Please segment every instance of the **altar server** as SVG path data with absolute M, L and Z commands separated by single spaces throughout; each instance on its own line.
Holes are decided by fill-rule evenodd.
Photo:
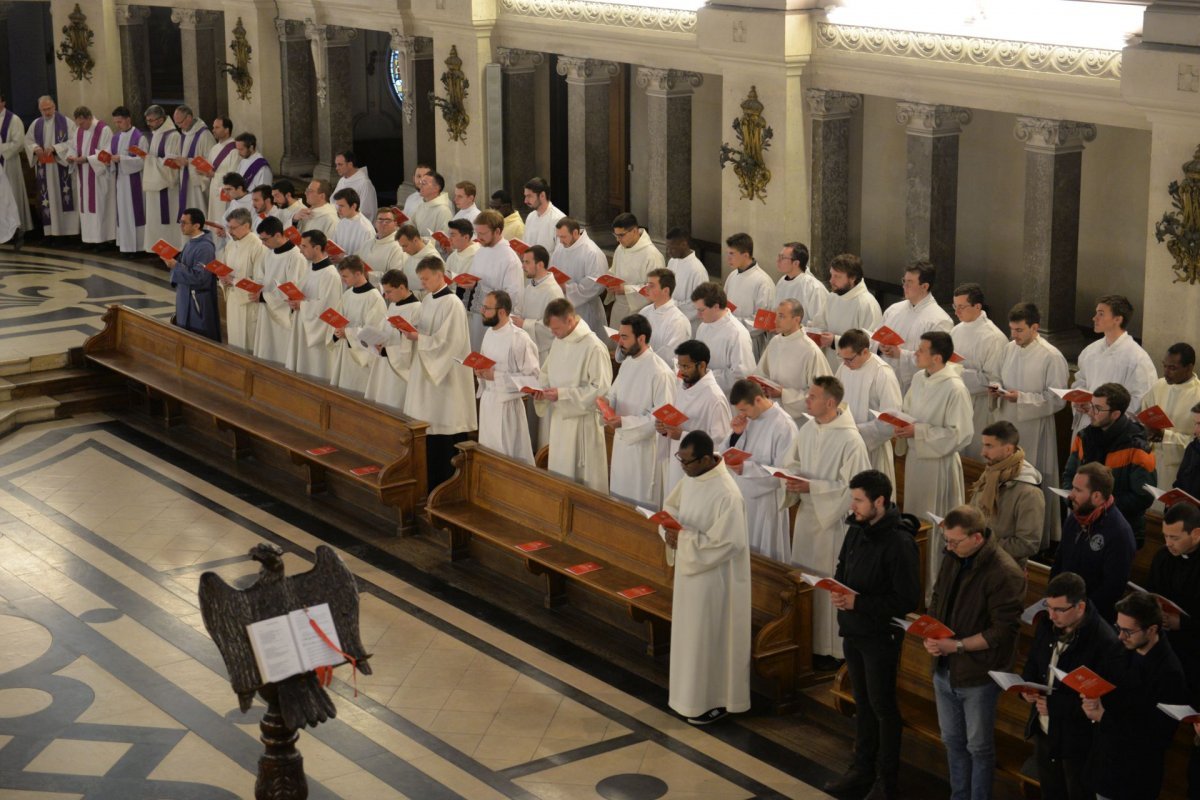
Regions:
M 229 212 L 226 221 L 227 243 L 221 254 L 221 261 L 231 268 L 233 272 L 219 279 L 224 294 L 227 338 L 230 346 L 248 352 L 253 350 L 256 338 L 260 306 L 256 294 L 236 285 L 242 279 L 261 285 L 264 279 L 265 259 L 268 251 L 263 242 L 255 233 L 250 212 L 243 208 Z
M 368 327 L 375 328 L 383 321 L 386 305 L 383 295 L 368 281 L 364 263 L 358 256 L 348 255 L 337 265 L 339 276 L 344 287 L 338 309 L 340 314 L 349 321 L 344 328 L 333 329 L 332 373 L 331 383 L 339 388 L 356 393 L 364 392 L 370 372 L 370 360 L 376 353 L 371 347 L 363 344 L 358 335 L 361 329 Z
M 475 236 L 480 245 L 470 266 L 471 274 L 479 279 L 470 292 L 469 324 L 472 349 L 477 351 L 482 343 L 484 328 L 481 313 L 484 298 L 488 292 L 505 291 L 514 304 L 520 302 L 524 283 L 520 257 L 515 252 L 503 236 L 503 219 L 498 212 L 490 210 L 477 214 L 474 226 Z
M 419 319 L 422 306 L 416 295 L 409 290 L 406 277 L 402 269 L 391 269 L 381 276 L 379 285 L 388 304 L 384 319 L 375 326 L 384 341 L 372 347 L 376 357 L 371 360 L 369 375 L 365 391 L 365 399 L 398 411 L 403 411 L 412 359 L 412 344 L 388 320 L 393 317 L 402 317 L 415 327 Z
M 538 348 L 540 362 L 544 363 L 555 338 L 543 321 L 545 309 L 550 302 L 564 297 L 564 293 L 552 274 L 548 272 L 549 257 L 544 247 L 535 244 L 521 256 L 523 274 L 527 280 L 519 303 L 514 314 L 514 322 L 530 334 Z
M 732 312 L 750 331 L 754 355 L 757 359 L 761 355 L 766 342 L 766 331 L 753 325 L 757 312 L 762 309 L 774 310 L 776 305 L 774 283 L 753 257 L 753 240 L 747 233 L 737 233 L 726 239 L 728 265 L 732 270 L 726 278 L 724 288 L 729 301 L 735 308 Z
M 285 179 L 278 179 L 272 183 L 272 198 L 279 218 L 283 224 L 285 230 L 297 224 L 294 216 L 307 208 L 302 200 L 295 195 L 295 187 L 291 180 Z
M 1183 341 L 1169 346 L 1162 363 L 1164 377 L 1157 380 L 1142 401 L 1142 410 L 1158 406 L 1174 425 L 1163 430 L 1150 425 L 1145 425 L 1148 436 L 1152 440 L 1159 486 L 1170 487 L 1174 484 L 1184 452 L 1192 441 L 1191 410 L 1200 400 L 1200 380 L 1195 373 L 1195 349 Z
M 252 299 L 261 304 L 253 351 L 256 357 L 281 365 L 287 360 L 293 322 L 293 311 L 278 286 L 285 283 L 299 284 L 310 268 L 302 252 L 284 235 L 282 223 L 277 219 L 269 217 L 257 224 L 258 237 L 269 250 L 263 257 L 262 290 Z
M 445 191 L 445 180 L 438 172 L 431 172 L 423 177 L 418 188 L 422 201 L 416 208 L 411 216 L 411 221 L 425 237 L 435 232 L 446 230 L 446 224 L 453 216 L 453 207 Z
M 75 137 L 75 123 L 58 111 L 55 101 L 47 95 L 38 99 L 39 117 L 26 129 L 24 141 L 28 160 L 33 167 L 41 204 L 40 211 L 45 236 L 70 236 L 79 234 L 78 204 L 68 159 L 71 143 Z M 173 218 L 170 222 L 172 240 L 179 238 Z
M 535 343 L 526 332 L 511 322 L 512 300 L 504 290 L 496 290 L 486 294 L 481 306 L 482 320 L 485 330 L 480 353 L 495 362 L 494 366 L 474 371 L 479 383 L 479 444 L 531 465 L 534 461 L 527 416 L 520 387 L 513 383 L 536 381 L 541 371 Z
M 565 214 L 550 202 L 550 187 L 547 181 L 535 176 L 525 183 L 523 189 L 523 199 L 530 212 L 525 219 L 525 235 L 523 240 L 528 245 L 540 244 L 553 254 L 555 246 L 556 227 Z
M 310 268 L 296 285 L 304 295 L 304 299 L 287 301 L 295 315 L 285 363 L 286 368 L 327 383 L 332 376 L 333 329 L 319 317 L 328 309 L 339 310 L 343 286 L 337 270 L 325 252 L 327 238 L 318 231 L 305 231 L 299 247 Z
M 606 255 L 595 243 L 577 220 L 567 217 L 560 217 L 552 228 L 554 235 L 549 245 L 543 245 L 550 254 L 550 266 L 555 267 L 568 276 L 569 280 L 561 285 L 565 298 L 572 303 L 577 315 L 585 321 L 594 334 L 603 338 L 603 329 L 607 323 L 603 306 L 604 287 L 594 280 L 608 272 L 608 263 Z
M 721 284 L 707 281 L 696 288 L 691 297 L 701 323 L 695 337 L 707 345 L 712 357 L 709 367 L 722 391 L 728 394 L 735 382 L 747 376 L 756 368 L 749 331 L 726 309 L 727 299 Z
M 416 226 L 411 223 L 405 223 L 399 227 L 396 235 L 397 241 L 405 255 L 402 267 L 409 281 L 409 287 L 420 287 L 413 289 L 419 299 L 423 299 L 426 294 L 418 270 L 420 264 L 429 256 L 442 258 L 432 240 L 426 240 L 418 232 Z
M 297 211 L 291 221 L 303 231 L 320 231 L 327 239 L 332 237 L 337 228 L 338 218 L 336 206 L 329 202 L 332 191 L 329 181 L 313 179 L 307 186 L 305 192 L 305 202 L 308 208 Z
M 864 330 L 853 329 L 841 335 L 837 343 L 841 365 L 835 375 L 844 388 L 844 401 L 867 448 L 872 468 L 886 475 L 889 481 L 894 481 L 893 426 L 872 416 L 871 411 L 896 411 L 902 409 L 903 397 L 893 370 L 884 360 L 870 350 L 870 338 Z
M 353 254 L 375 237 L 375 231 L 370 218 L 359 212 L 360 199 L 355 189 L 350 188 L 337 191 L 332 195 L 338 217 L 338 222 L 332 238 L 346 254 Z M 336 264 L 346 255 L 339 255 L 335 260 Z
M 810 328 L 821 336 L 821 345 L 833 371 L 841 364 L 838 355 L 838 338 L 847 331 L 857 329 L 873 332 L 879 327 L 883 315 L 878 302 L 866 287 L 861 258 L 852 254 L 842 254 L 835 257 L 830 264 L 830 292 L 827 296 L 824 310 L 814 315 Z
M 664 494 L 669 495 L 685 474 L 678 453 L 682 438 L 692 431 L 704 431 L 720 442 L 726 441 L 731 433 L 732 410 L 726 393 L 722 391 L 709 367 L 710 351 L 703 342 L 693 339 L 682 343 L 676 348 L 677 377 L 674 405 L 687 419 L 680 424 L 672 426 L 656 420 L 656 431 L 669 441 L 669 450 L 664 482 Z
M 1106 383 L 1119 383 L 1127 389 L 1131 398 L 1130 409 L 1142 408 L 1142 400 L 1157 380 L 1157 372 L 1149 356 L 1127 331 L 1134 312 L 1132 303 L 1122 295 L 1104 295 L 1097 300 L 1093 320 L 1093 332 L 1101 334 L 1102 338 L 1088 345 L 1078 356 L 1076 374 L 1071 386 L 1090 391 Z M 1075 403 L 1073 431 L 1077 433 L 1091 424 L 1086 403 Z
M 777 259 L 777 266 L 782 275 L 776 284 L 776 303 L 781 302 L 785 299 L 796 299 L 804 310 L 803 325 L 812 326 L 815 319 L 822 315 L 829 293 L 821 281 L 814 276 L 809 268 L 810 253 L 806 245 L 799 242 L 791 242 L 783 245 Z
M 761 376 L 783 388 L 763 387 L 767 397 L 778 401 L 785 411 L 802 427 L 807 418 L 806 414 L 808 389 L 817 377 L 830 374 L 829 365 L 820 349 L 805 332 L 800 323 L 806 313 L 798 300 L 788 298 L 779 302 L 776 311 L 776 335 L 769 340 L 751 376 Z
M 476 200 L 477 190 L 475 184 L 469 181 L 461 181 L 456 184 L 452 200 L 455 211 L 452 219 L 462 219 L 474 224 L 480 212 Z M 505 218 L 501 214 L 501 221 Z
M 480 251 L 480 244 L 474 241 L 475 229 L 473 224 L 464 219 L 460 220 L 452 219 L 447 225 L 447 236 L 450 243 L 445 260 L 446 264 L 447 274 L 452 277 L 471 274 L 475 255 Z M 464 296 L 464 301 L 469 308 L 471 304 L 471 289 L 466 289 Z
M 374 219 L 378 210 L 378 203 L 376 190 L 369 177 L 367 166 L 358 164 L 358 158 L 350 149 L 335 155 L 334 168 L 339 177 L 334 189 L 334 196 L 343 189 L 352 189 L 357 193 L 359 200 L 359 211 L 369 222 Z
M 355 254 L 359 256 L 369 268 L 368 277 L 373 285 L 379 286 L 382 275 L 391 270 L 402 266 L 405 256 L 396 239 L 395 234 L 398 227 L 395 215 L 391 208 L 383 208 L 376 213 L 374 224 L 374 235 L 360 246 Z
M 673 299 L 691 325 L 692 336 L 694 336 L 700 324 L 695 307 L 691 301 L 691 295 L 695 288 L 710 279 L 707 270 L 692 249 L 690 234 L 686 229 L 677 227 L 668 231 L 666 239 L 668 261 L 666 266 L 675 276 L 676 288 L 673 294 Z
M 937 303 L 931 292 L 936 274 L 935 269 L 929 262 L 917 261 L 906 268 L 902 280 L 904 299 L 892 305 L 884 312 L 881 325 L 888 327 L 904 340 L 902 344 L 894 345 L 881 344 L 878 351 L 895 371 L 903 392 L 907 391 L 917 370 L 915 355 L 922 334 L 929 331 L 943 331 L 950 334 L 953 326 L 951 319 Z
M 646 276 L 651 270 L 665 268 L 665 260 L 652 241 L 648 232 L 640 227 L 633 213 L 625 212 L 615 218 L 612 226 L 618 245 L 614 252 L 610 272 L 625 283 L 620 288 L 610 293 L 615 297 L 609 316 L 610 326 L 615 328 L 620 320 L 632 313 L 636 313 L 648 302 L 637 290 L 646 283 Z
M 649 321 L 653 333 L 649 345 L 665 363 L 671 366 L 674 362 L 674 351 L 678 345 L 691 338 L 691 324 L 673 300 L 676 285 L 675 276 L 669 269 L 655 269 L 648 273 L 644 292 L 650 303 L 642 308 L 639 313 Z
M 989 318 L 984 308 L 984 293 L 977 283 L 964 283 L 953 290 L 953 309 L 959 321 L 951 331 L 955 354 L 964 360 L 958 364 L 962 370 L 962 380 L 972 398 L 974 434 L 970 443 L 961 455 L 982 461 L 981 446 L 982 431 L 990 424 L 992 416 L 992 399 L 988 387 L 998 382 L 1008 338 Z

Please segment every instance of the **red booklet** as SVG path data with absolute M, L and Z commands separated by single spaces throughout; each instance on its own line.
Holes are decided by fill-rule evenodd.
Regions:
M 164 259 L 174 259 L 182 252 L 164 240 L 159 239 L 151 248 L 152 251 Z
M 801 572 L 801 577 L 803 581 L 813 586 L 833 593 L 844 594 L 858 594 L 854 590 L 842 583 L 831 577 L 822 577 L 807 573 Z
M 195 156 L 190 160 L 190 164 L 199 171 L 205 174 L 211 175 L 215 173 L 215 169 L 211 163 L 205 158 L 202 156 Z
M 394 328 L 403 332 L 417 332 L 417 330 L 408 320 L 401 316 L 397 315 L 396 316 L 388 317 L 387 320 Z
M 432 238 L 445 250 L 449 250 L 451 246 L 450 240 L 447 234 L 441 231 L 437 231 L 432 234 Z
M 38 163 L 45 164 L 53 164 L 56 160 L 56 156 L 54 150 L 45 150 L 42 155 L 38 157 Z
M 232 273 L 234 271 L 229 266 L 218 260 L 214 260 L 205 265 L 205 269 L 209 271 L 219 278 Z
M 901 412 L 885 412 L 878 413 L 877 418 L 881 421 L 888 423 L 897 428 L 904 428 L 915 423 L 915 418 Z
M 669 427 L 677 427 L 687 421 L 689 417 L 670 404 L 665 404 L 653 412 L 653 416 L 665 425 Z
M 405 214 L 400 207 L 392 207 L 392 211 L 398 225 L 402 225 L 408 222 L 410 218 Z
M 234 286 L 252 294 L 261 291 L 263 287 L 262 284 L 257 283 L 247 278 L 243 278 L 236 282 Z
M 1085 666 L 1081 666 L 1064 675 L 1059 675 L 1060 682 L 1073 689 L 1086 699 L 1097 699 L 1107 694 L 1117 687 Z
M 618 416 L 612 406 L 606 399 L 601 397 L 596 399 L 596 404 L 606 421 L 612 421 L 618 418 Z
M 806 331 L 806 335 L 819 347 L 823 346 L 822 345 L 821 336 L 822 338 L 822 332 L 818 331 Z
M 171 157 L 163 159 L 163 164 L 172 169 L 181 169 L 184 163 L 181 159 Z
M 496 362 L 478 352 L 471 352 L 467 357 L 462 360 L 462 364 L 472 369 L 482 370 L 491 368 L 495 366 Z
M 759 309 L 756 313 L 753 324 L 754 328 L 766 331 L 772 331 L 776 330 L 777 324 L 777 313 L 766 309 Z
M 330 238 L 326 244 L 325 251 L 329 256 L 334 257 L 344 255 L 346 251 Z
M 872 335 L 871 339 L 888 346 L 899 346 L 904 343 L 904 339 L 892 329 L 885 325 L 876 330 Z
M 515 548 L 524 552 L 534 552 L 540 550 L 549 548 L 551 545 L 544 541 L 537 540 L 515 545 Z
M 726 308 L 731 312 L 736 312 L 737 307 L 734 303 L 727 301 L 726 304 Z
M 742 464 L 751 457 L 752 453 L 736 448 L 731 448 L 723 452 L 722 457 L 726 464 L 730 466 L 737 466 Z
M 278 289 L 291 301 L 303 301 L 305 297 L 304 293 L 291 281 L 278 285 Z
M 965 361 L 965 358 L 956 352 L 953 352 L 949 362 L 954 363 L 961 363 Z
M 111 164 L 112 160 L 112 154 L 104 150 L 100 150 L 97 154 L 97 160 L 101 162 L 102 164 L 107 165 Z
M 321 320 L 335 329 L 344 328 L 348 326 L 350 321 L 333 308 L 328 308 L 318 316 Z
M 600 570 L 602 566 L 594 562 L 586 562 L 566 568 L 567 572 L 574 575 L 581 575 Z
M 1092 400 L 1092 394 L 1085 390 L 1076 388 L 1068 389 L 1059 389 L 1051 387 L 1051 391 L 1068 403 L 1090 403 Z
M 622 597 L 628 599 L 633 599 L 655 593 L 656 590 L 649 586 L 645 585 L 642 585 L 619 591 L 618 594 Z
M 147 152 L 141 148 L 136 146 L 131 146 L 126 150 L 129 154 L 140 158 L 144 158 L 147 156 Z
M 381 467 L 377 465 L 367 465 L 353 468 L 349 470 L 351 474 L 358 476 L 364 476 L 374 474 L 381 471 Z
M 642 286 L 642 287 L 638 289 L 638 294 L 648 298 L 650 297 L 649 292 L 649 285 L 647 284 Z
M 521 240 L 514 238 L 509 241 L 510 246 L 520 257 L 531 247 Z
M 1143 410 L 1136 415 L 1138 420 L 1148 427 L 1159 430 L 1163 430 L 1174 427 L 1173 423 L 1160 406 L 1155 405 Z
M 669 513 L 664 510 L 648 514 L 649 521 L 668 530 L 682 530 L 682 525 Z M 639 507 L 639 511 L 646 515 L 646 510 Z
M 910 634 L 925 639 L 937 639 L 952 638 L 955 634 L 947 625 L 928 615 L 922 615 L 913 621 L 903 620 L 895 620 Z
M 219 199 L 223 202 L 227 203 L 232 201 L 232 196 L 227 188 L 221 188 L 219 195 Z
M 606 273 L 596 278 L 595 282 L 609 289 L 615 290 L 624 285 L 624 281 L 618 277 L 614 275 Z
M 569 282 L 571 280 L 570 276 L 557 267 L 551 266 L 548 271 L 554 276 L 557 283 L 562 286 Z
M 762 376 L 756 375 L 750 375 L 747 379 L 765 388 L 781 392 L 783 387 L 781 385 Z
M 305 450 L 308 454 L 316 456 L 321 456 L 330 454 L 337 451 L 336 447 L 329 445 L 325 445 Z
M 456 275 L 452 278 L 452 282 L 466 288 L 472 288 L 480 279 L 476 276 L 472 275 L 469 273 L 461 273 Z
M 1173 601 L 1159 594 L 1150 592 L 1143 587 L 1131 581 L 1127 581 L 1127 587 L 1131 590 L 1149 594 L 1155 598 L 1163 611 L 1181 616 L 1191 616 L 1183 608 Z
M 294 245 L 298 246 L 301 241 L 301 233 L 295 226 L 291 226 L 284 230 L 284 234 L 289 241 Z

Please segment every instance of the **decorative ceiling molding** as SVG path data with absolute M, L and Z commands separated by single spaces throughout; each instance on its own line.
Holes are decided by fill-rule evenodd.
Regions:
M 697 12 L 683 10 L 650 8 L 582 0 L 500 0 L 500 6 L 506 12 L 519 15 L 624 27 L 687 33 L 695 33 L 697 21 Z
M 1121 75 L 1122 53 L 1116 50 L 1105 50 L 895 30 L 843 25 L 820 22 L 816 34 L 818 46 L 831 49 L 944 62 L 1098 78 L 1119 79 Z

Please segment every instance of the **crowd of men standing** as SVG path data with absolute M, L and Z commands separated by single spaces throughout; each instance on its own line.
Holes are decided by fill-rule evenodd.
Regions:
M 379 207 L 367 170 L 350 151 L 337 155 L 338 185 L 312 179 L 299 196 L 290 180 L 275 180 L 251 133 L 235 135 L 227 117 L 206 125 L 187 107 L 146 109 L 144 134 L 122 106 L 104 123 L 82 106 L 68 119 L 45 97 L 28 131 L 0 104 L 0 142 L 19 140 L 35 169 L 45 234 L 160 255 L 177 290 L 176 324 L 427 422 L 430 486 L 449 478 L 456 443 L 468 437 L 526 464 L 547 444 L 550 471 L 647 509 L 672 515 L 660 531 L 675 566 L 677 605 L 672 636 L 671 707 L 697 725 L 749 708 L 749 553 L 757 553 L 842 582 L 851 592 L 816 592 L 812 644 L 818 669 L 847 667 L 858 708 L 855 765 L 828 790 L 895 796 L 901 724 L 894 689 L 903 631 L 893 621 L 923 606 L 955 635 L 925 639 L 954 798 L 990 797 L 995 758 L 992 729 L 1000 687 L 988 673 L 1012 667 L 1030 557 L 1052 562 L 1052 577 L 1024 678 L 1050 689 L 1025 694 L 1044 797 L 1152 798 L 1162 780 L 1162 751 L 1176 727 L 1155 705 L 1196 703 L 1200 692 L 1200 633 L 1189 615 L 1162 610 L 1152 591 L 1191 611 L 1200 611 L 1200 511 L 1190 498 L 1165 508 L 1165 548 L 1156 555 L 1146 591 L 1126 587 L 1157 486 L 1200 494 L 1200 388 L 1193 347 L 1178 342 L 1163 357 L 1164 378 L 1127 330 L 1135 309 L 1119 294 L 1098 298 L 1092 323 L 1099 338 L 1081 352 L 1073 381 L 1062 353 L 1040 334 L 1040 310 L 1024 301 L 1007 312 L 1007 334 L 989 318 L 981 286 L 963 283 L 948 298 L 957 324 L 933 295 L 934 266 L 915 262 L 902 274 L 903 299 L 884 310 L 866 286 L 862 261 L 849 253 L 831 260 L 828 287 L 811 273 L 807 246 L 790 240 L 776 252 L 776 281 L 757 263 L 750 235 L 727 237 L 728 278 L 712 281 L 683 229 L 667 231 L 665 259 L 633 213 L 615 217 L 612 261 L 578 222 L 553 206 L 549 184 L 537 177 L 524 184 L 524 219 L 502 189 L 480 210 L 473 182 L 447 183 L 430 165 L 418 165 L 404 207 Z M 1054 670 L 1087 665 L 1118 687 L 1110 696 L 1083 700 L 1055 683 Z M 914 518 L 934 520 L 926 586 L 920 585 Z M 1073 419 L 1070 455 L 1060 466 L 1054 417 L 1070 400 Z M 904 460 L 903 509 L 893 503 L 896 458 Z M 965 487 L 962 456 L 982 462 L 979 480 Z M 1192 796 L 1200 796 L 1200 757 L 1193 753 Z M 1139 752 L 1137 773 L 1116 767 Z

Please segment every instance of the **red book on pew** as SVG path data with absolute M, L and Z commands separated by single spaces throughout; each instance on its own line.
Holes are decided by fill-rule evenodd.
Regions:
M 164 259 L 174 259 L 182 252 L 169 243 L 164 240 L 160 239 L 151 247 L 152 252 Z
M 1055 668 L 1055 674 L 1062 683 L 1077 692 L 1086 699 L 1097 699 L 1116 689 L 1115 685 L 1100 676 L 1086 666 L 1081 666 L 1066 674 L 1060 669 Z
M 235 283 L 236 287 L 253 294 L 259 292 L 263 289 L 263 285 L 255 282 L 247 278 L 243 278 Z
M 952 638 L 955 634 L 948 626 L 929 615 L 922 615 L 915 620 L 893 618 L 893 623 L 904 629 L 908 633 L 922 639 L 939 639 Z
M 388 317 L 387 320 L 394 328 L 403 332 L 409 332 L 416 333 L 417 329 L 407 320 L 403 316 L 395 315 L 397 316 Z
M 596 399 L 596 404 L 606 421 L 613 421 L 619 417 L 608 401 L 604 398 L 601 397 Z
M 325 250 L 327 255 L 334 257 L 345 255 L 346 251 L 333 240 L 329 239 L 326 244 Z
M 1155 405 L 1143 410 L 1136 415 L 1137 419 L 1148 427 L 1158 430 L 1163 430 L 1174 427 L 1173 423 L 1160 406 Z
M 212 175 L 215 173 L 215 169 L 211 163 L 205 158 L 202 156 L 195 156 L 190 160 L 190 164 L 199 171 L 206 175 Z
M 570 276 L 557 267 L 551 265 L 549 271 L 560 286 L 563 286 L 571 280 Z
M 522 256 L 531 247 L 521 240 L 515 238 L 508 241 L 510 246 L 519 256 Z
M 637 511 L 653 523 L 669 530 L 682 530 L 682 525 L 670 514 L 664 510 L 656 512 L 641 506 L 637 506 Z
M 367 465 L 353 468 L 349 470 L 351 474 L 358 476 L 364 476 L 374 474 L 380 472 L 381 467 L 377 465 Z
M 451 243 L 447 234 L 441 231 L 437 231 L 432 234 L 432 238 L 444 249 L 448 251 L 451 247 Z
M 205 269 L 220 278 L 230 274 L 233 272 L 232 268 L 218 260 L 214 260 L 205 265 Z
M 549 548 L 551 545 L 544 541 L 538 540 L 515 545 L 515 548 L 523 552 L 534 552 L 540 550 Z
M 308 454 L 316 456 L 321 456 L 330 454 L 337 451 L 336 447 L 329 445 L 325 445 L 305 450 Z
M 566 568 L 566 572 L 577 576 L 600 570 L 602 566 L 594 562 L 586 562 Z
M 897 333 L 889 327 L 885 325 L 879 328 L 872 334 L 871 339 L 888 346 L 899 346 L 903 344 L 905 340 Z
M 460 273 L 451 278 L 452 282 L 466 288 L 471 288 L 481 279 L 469 273 Z
M 730 448 L 721 455 L 727 465 L 736 467 L 742 464 L 750 458 L 752 454 L 746 451 L 735 448 Z
M 488 369 L 495 366 L 496 362 L 489 358 L 478 352 L 472 352 L 460 362 L 465 366 L 475 370 L 481 370 Z
M 109 152 L 104 150 L 100 150 L 97 154 L 97 159 L 103 164 L 107 166 L 111 164 L 113 156 Z
M 618 594 L 625 599 L 634 599 L 655 593 L 655 589 L 646 585 L 642 585 L 619 591 Z
M 666 404 L 655 410 L 652 415 L 668 427 L 676 427 L 686 422 L 689 418 L 674 406 L 670 404 Z
M 596 278 L 595 277 L 595 282 L 611 290 L 617 290 L 624 285 L 625 282 L 617 276 L 610 274 L 604 274 Z
M 348 326 L 350 321 L 333 308 L 328 308 L 318 316 L 321 320 L 335 329 L 344 328 Z
M 301 233 L 295 226 L 291 226 L 284 230 L 284 234 L 289 241 L 294 245 L 299 246 L 301 239 Z
M 277 286 L 278 290 L 282 292 L 289 301 L 303 301 L 305 297 L 304 293 L 294 283 L 289 281 Z
M 774 331 L 777 327 L 777 313 L 766 309 L 759 309 L 756 313 L 753 324 L 754 328 L 766 331 Z
M 147 156 L 147 152 L 141 148 L 136 146 L 130 146 L 126 151 L 131 155 L 140 158 L 144 158 Z

